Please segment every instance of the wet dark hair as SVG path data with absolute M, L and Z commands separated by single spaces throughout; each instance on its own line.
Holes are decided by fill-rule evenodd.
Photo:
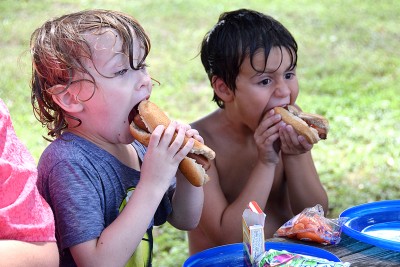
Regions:
M 212 85 L 214 76 L 221 78 L 233 93 L 236 89 L 236 79 L 239 73 L 240 67 L 246 57 L 249 56 L 252 67 L 258 72 L 264 72 L 266 69 L 257 70 L 253 64 L 253 56 L 261 49 L 264 51 L 266 64 L 270 52 L 273 47 L 283 48 L 287 50 L 291 59 L 291 65 L 290 69 L 295 69 L 297 62 L 297 51 L 298 47 L 294 38 L 288 30 L 279 22 L 271 17 L 256 11 L 245 9 L 240 9 L 235 11 L 227 12 L 221 14 L 216 25 L 206 34 L 202 41 L 200 54 L 202 63 Z M 220 108 L 224 108 L 224 103 L 214 92 L 213 101 L 215 101 Z
M 151 48 L 150 40 L 141 25 L 132 17 L 124 13 L 107 10 L 86 10 L 79 12 L 73 13 L 49 20 L 33 32 L 30 42 L 30 47 L 32 59 L 31 101 L 36 118 L 46 127 L 50 138 L 44 138 L 50 140 L 59 137 L 68 126 L 67 117 L 74 119 L 80 124 L 80 120 L 65 113 L 53 100 L 52 95 L 63 92 L 73 83 L 83 80 L 73 81 L 74 74 L 78 72 L 88 74 L 91 78 L 84 81 L 93 83 L 92 97 L 96 88 L 94 79 L 84 65 L 82 59 L 93 60 L 90 45 L 85 38 L 88 33 L 101 35 L 110 29 L 115 30 L 122 41 L 122 51 L 129 59 L 131 68 L 137 70 L 141 68 Z M 134 39 L 138 40 L 144 51 L 143 55 L 136 65 L 134 63 L 132 43 Z M 55 93 L 50 89 L 58 84 L 66 86 L 61 90 Z

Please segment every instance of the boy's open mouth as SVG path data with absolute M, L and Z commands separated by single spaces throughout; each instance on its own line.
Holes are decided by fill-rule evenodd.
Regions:
M 134 106 L 134 107 L 129 114 L 128 117 L 129 124 L 131 124 L 133 122 L 134 118 L 138 113 L 138 107 L 140 103 L 140 101 L 138 104 Z

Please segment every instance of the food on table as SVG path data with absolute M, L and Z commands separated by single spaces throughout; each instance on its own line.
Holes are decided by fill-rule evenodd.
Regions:
M 256 267 L 268 267 L 272 266 L 281 267 L 312 267 L 310 266 L 317 267 L 347 267 L 351 265 L 350 263 L 346 262 L 336 262 L 321 258 L 317 257 L 293 253 L 283 250 L 278 250 L 270 249 L 259 256 L 256 260 Z
M 313 207 L 304 209 L 302 212 L 294 217 L 279 228 L 274 235 L 278 237 L 286 237 L 299 240 L 315 242 L 326 245 L 335 244 L 340 243 L 341 227 L 346 218 L 332 219 L 325 218 L 322 206 L 319 204 Z

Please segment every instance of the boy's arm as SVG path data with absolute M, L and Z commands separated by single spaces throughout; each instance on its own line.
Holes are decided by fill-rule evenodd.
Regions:
M 57 247 L 56 242 L 25 242 L 14 240 L 0 240 L 0 261 L 3 266 L 12 266 L 53 267 L 58 266 L 59 262 L 58 250 Z
M 154 213 L 157 208 L 166 189 L 160 186 L 159 179 L 154 179 L 155 173 L 151 184 L 142 179 L 141 181 L 121 214 L 103 231 L 98 239 L 87 241 L 70 248 L 75 260 L 79 266 L 119 266 L 123 266 L 135 250 L 142 238 Z M 203 195 L 202 188 L 197 188 L 193 186 L 182 176 L 183 181 L 178 181 L 176 191 L 172 201 L 173 209 L 173 213 L 168 220 L 174 226 L 180 229 L 192 229 L 197 225 L 201 212 L 201 207 Z M 165 172 L 158 172 L 162 177 Z
M 319 203 L 324 209 L 326 214 L 328 210 L 328 199 L 327 194 L 322 185 L 315 167 L 310 151 L 303 154 L 297 155 L 282 155 L 282 159 L 284 164 L 286 178 L 288 187 L 291 206 L 294 214 L 298 214 L 305 208 L 312 207 Z
M 157 177 L 155 172 L 152 180 L 141 179 L 134 192 L 129 200 L 123 210 L 113 222 L 101 232 L 99 238 L 88 241 L 69 247 L 75 261 L 78 266 L 124 266 L 134 252 L 141 241 L 143 236 L 146 231 L 151 220 L 166 190 L 163 184 L 159 183 L 161 177 Z
M 304 136 L 299 136 L 289 124 L 280 129 L 281 148 L 283 165 L 288 188 L 288 193 L 293 213 L 296 214 L 300 213 L 305 208 L 312 207 L 318 204 L 322 205 L 326 213 L 328 209 L 328 200 L 327 195 L 321 183 L 311 155 L 311 150 L 314 146 L 308 143 Z
M 193 229 L 198 225 L 202 211 L 204 195 L 203 192 L 203 187 L 196 187 L 190 184 L 186 178 L 179 172 L 177 174 L 177 183 L 175 191 L 172 200 L 172 205 L 173 209 L 171 213 L 168 218 L 169 223 L 178 229 L 183 230 L 189 230 Z
M 204 198 L 203 187 L 196 187 L 191 184 L 183 175 L 179 170 L 177 173 L 177 181 L 175 191 L 172 200 L 172 212 L 168 218 L 169 223 L 178 229 L 183 230 L 189 230 L 193 229 L 198 225 L 200 218 L 202 210 Z M 203 136 L 202 138 L 196 129 L 192 129 L 190 125 L 181 124 L 180 128 L 181 126 L 186 132 L 186 136 L 191 137 L 204 144 Z
M 124 266 L 136 249 L 148 227 L 161 200 L 165 193 L 168 189 L 177 170 L 179 163 L 188 153 L 193 146 L 193 141 L 190 141 L 181 149 L 183 138 L 185 134 L 184 130 L 179 130 L 176 139 L 171 143 L 176 127 L 176 123 L 172 123 L 164 130 L 163 126 L 158 126 L 153 132 L 150 138 L 149 146 L 141 167 L 141 175 L 140 180 L 133 193 L 123 210 L 113 222 L 102 231 L 99 237 L 73 246 L 70 249 L 74 259 L 78 266 Z

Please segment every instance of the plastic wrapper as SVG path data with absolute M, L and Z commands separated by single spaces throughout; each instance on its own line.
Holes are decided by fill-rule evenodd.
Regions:
M 280 251 L 278 250 L 270 249 L 262 254 L 257 258 L 254 266 L 259 267 L 320 267 L 347 267 L 351 265 L 350 263 L 346 262 L 335 262 L 320 258 L 303 255 L 301 254 L 291 253 L 284 250 Z
M 322 206 L 319 204 L 313 207 L 304 209 L 302 212 L 294 217 L 279 228 L 274 235 L 276 237 L 286 237 L 305 241 L 309 241 L 327 245 L 339 244 L 340 240 L 342 226 L 346 219 L 345 218 L 331 219 L 325 218 Z

